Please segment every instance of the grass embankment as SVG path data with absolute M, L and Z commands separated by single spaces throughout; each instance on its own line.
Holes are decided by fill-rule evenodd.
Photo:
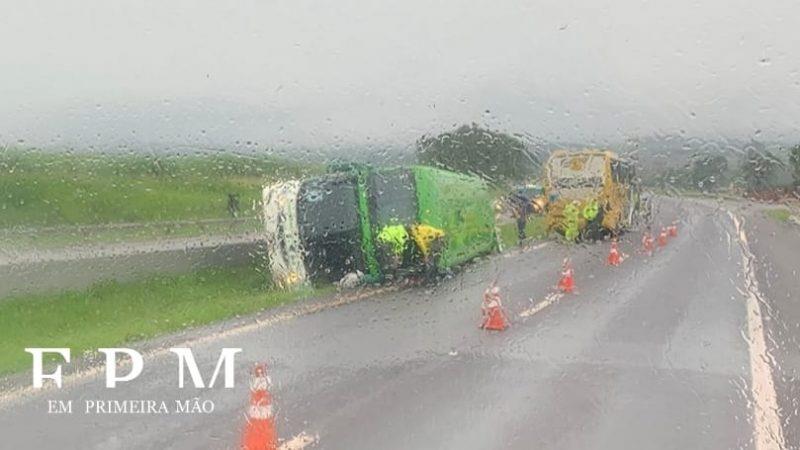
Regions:
M 0 301 L 0 376 L 30 368 L 31 356 L 23 350 L 28 347 L 70 347 L 74 359 L 84 351 L 95 351 L 99 347 L 112 347 L 157 336 L 187 328 L 259 311 L 312 295 L 327 292 L 329 288 L 311 289 L 289 292 L 273 290 L 264 274 L 252 267 L 206 270 L 184 275 L 155 277 L 147 280 L 125 283 L 103 282 L 86 290 L 44 295 L 25 295 Z
M 766 211 L 767 216 L 777 221 L 784 223 L 789 223 L 792 215 L 790 210 L 781 208 L 782 209 L 770 209 Z
M 83 153 L 50 153 L 35 151 L 7 150 L 0 152 L 0 225 L 1 230 L 15 227 L 32 228 L 106 224 L 163 222 L 229 218 L 228 199 L 230 193 L 238 196 L 239 216 L 253 216 L 255 212 L 252 207 L 259 200 L 261 188 L 266 182 L 303 175 L 320 169 L 314 166 L 280 160 L 266 156 L 258 157 L 228 154 L 162 155 L 118 155 Z
M 543 239 L 548 235 L 544 218 L 540 216 L 534 216 L 528 219 L 526 226 L 526 239 Z M 507 222 L 499 225 L 500 239 L 504 248 L 510 248 L 518 245 L 517 227 L 515 222 Z

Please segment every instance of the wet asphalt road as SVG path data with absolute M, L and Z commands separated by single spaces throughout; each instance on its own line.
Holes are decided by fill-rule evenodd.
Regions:
M 796 384 L 800 314 L 797 295 L 798 229 L 775 229 L 755 211 L 734 209 L 738 217 L 754 216 L 743 225 L 756 259 L 769 355 L 752 354 L 753 340 L 748 331 L 747 280 L 735 224 L 725 210 L 706 202 L 661 202 L 656 222 L 680 219 L 680 235 L 651 257 L 637 253 L 640 232 L 626 234 L 620 248 L 630 256 L 617 268 L 604 265 L 607 243 L 567 247 L 552 242 L 485 259 L 434 289 L 417 288 L 380 294 L 318 312 L 294 316 L 290 308 L 265 324 L 211 329 L 192 345 L 202 369 L 210 373 L 221 347 L 239 347 L 235 389 L 177 389 L 177 363 L 169 352 L 146 356 L 144 373 L 136 380 L 112 390 L 104 389 L 102 377 L 87 376 L 65 388 L 17 398 L 0 406 L 0 449 L 236 448 L 248 400 L 248 369 L 255 360 L 269 362 L 278 428 L 282 439 L 304 432 L 320 437 L 316 449 L 569 449 L 756 448 L 766 442 L 798 449 L 797 397 L 800 391 Z M 155 399 L 169 401 L 197 397 L 215 402 L 214 413 L 190 415 L 85 415 L 84 400 Z M 512 327 L 501 334 L 478 330 L 480 293 L 497 276 Z M 780 424 L 769 424 L 769 413 L 756 418 L 771 393 L 753 392 L 754 363 L 773 371 Z M 563 257 L 573 258 L 578 294 L 552 297 Z M 73 400 L 73 415 L 47 415 L 48 399 Z M 528 312 L 547 299 L 550 304 L 534 314 Z M 783 437 L 764 436 L 778 430 Z

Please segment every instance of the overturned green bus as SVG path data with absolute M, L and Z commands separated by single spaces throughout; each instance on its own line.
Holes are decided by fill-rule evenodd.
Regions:
M 263 188 L 263 216 L 270 269 L 275 284 L 285 288 L 313 281 L 336 282 L 349 273 L 360 271 L 372 282 L 381 281 L 387 268 L 387 259 L 377 244 L 377 237 L 385 227 L 401 225 L 408 228 L 422 224 L 442 230 L 444 243 L 436 263 L 439 268 L 450 268 L 495 249 L 496 241 L 492 196 L 486 184 L 478 178 L 424 166 L 415 166 L 407 168 L 376 169 L 360 167 L 307 179 L 281 182 Z

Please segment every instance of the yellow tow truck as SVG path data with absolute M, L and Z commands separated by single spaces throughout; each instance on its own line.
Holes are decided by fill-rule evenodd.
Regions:
M 611 151 L 603 150 L 586 150 L 573 152 L 561 150 L 552 153 L 545 166 L 544 187 L 547 204 L 546 220 L 548 228 L 561 234 L 569 241 L 581 239 L 600 239 L 606 234 L 616 235 L 633 226 L 641 201 L 641 191 L 634 164 Z

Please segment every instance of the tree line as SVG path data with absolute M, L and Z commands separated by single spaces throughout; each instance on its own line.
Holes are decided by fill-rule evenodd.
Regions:
M 415 149 L 418 162 L 453 171 L 477 176 L 496 186 L 507 186 L 539 179 L 544 156 L 536 153 L 517 136 L 483 127 L 473 123 L 434 135 L 425 135 L 417 140 Z M 736 151 L 700 151 L 692 155 L 683 166 L 651 164 L 655 166 L 641 172 L 645 184 L 669 188 L 678 188 L 702 191 L 718 191 L 733 188 L 746 191 L 758 191 L 778 187 L 786 183 L 781 181 L 779 175 L 787 169 L 791 173 L 793 186 L 800 189 L 800 144 L 788 149 L 788 158 L 783 159 L 760 143 L 752 141 Z
M 420 163 L 453 171 L 477 176 L 496 186 L 526 182 L 539 175 L 540 160 L 521 140 L 515 136 L 481 127 L 473 123 L 434 136 L 424 135 L 416 142 L 416 156 Z
M 766 149 L 758 143 L 752 143 L 745 146 L 743 150 L 732 158 L 722 153 L 697 153 L 692 155 L 683 167 L 670 167 L 655 171 L 648 183 L 664 188 L 680 188 L 701 191 L 717 191 L 731 189 L 754 192 L 781 187 L 788 187 L 786 182 L 781 180 L 779 176 L 781 172 L 788 169 L 791 173 L 793 188 L 800 188 L 800 144 L 789 149 L 787 161 L 783 160 L 772 151 Z
M 786 187 L 787 181 L 781 179 L 781 174 L 787 172 L 791 173 L 791 183 L 795 189 L 800 189 L 800 144 L 790 148 L 783 159 L 759 142 L 752 141 L 735 150 L 721 151 L 700 151 L 690 156 L 684 166 L 656 165 L 643 172 L 643 183 L 668 189 L 675 188 L 712 192 L 731 189 L 746 191 L 762 191 L 779 187 Z M 425 135 L 418 139 L 416 145 L 416 156 L 419 163 L 477 176 L 496 186 L 506 186 L 530 182 L 539 178 L 544 157 L 533 151 L 517 136 L 483 127 L 473 123 L 434 135 Z

